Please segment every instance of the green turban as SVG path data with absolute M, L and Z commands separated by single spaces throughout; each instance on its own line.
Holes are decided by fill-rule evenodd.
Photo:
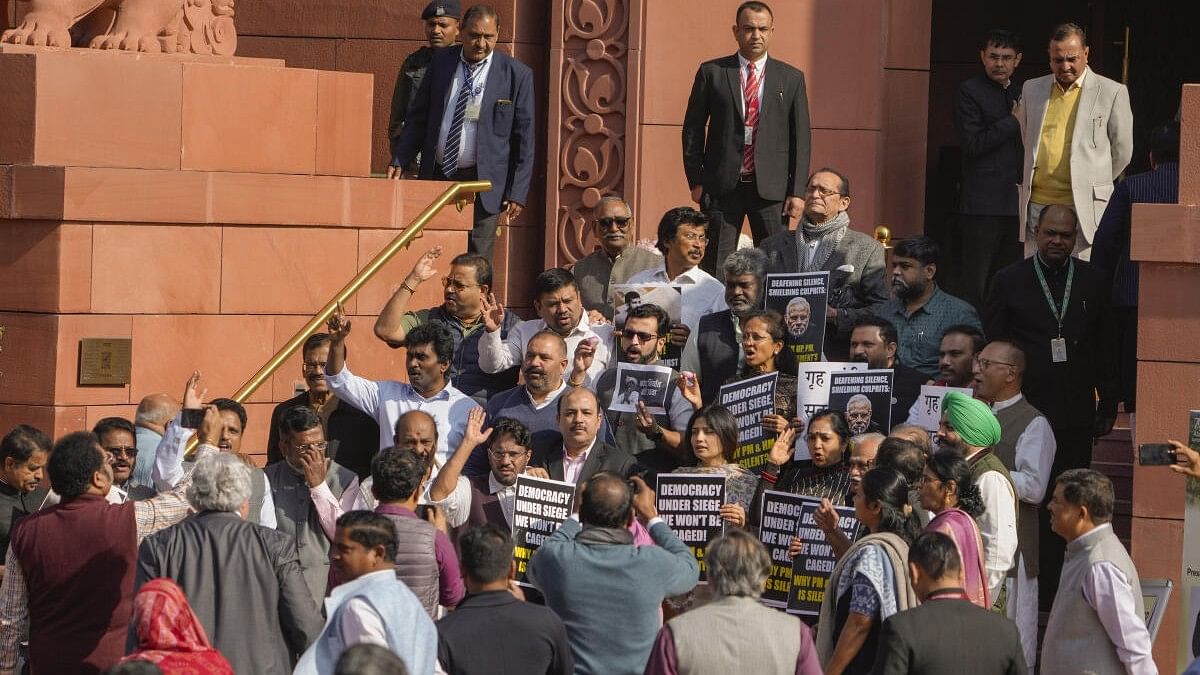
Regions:
M 997 444 L 1001 437 L 1001 428 L 994 414 L 987 404 L 959 392 L 949 392 L 943 397 L 941 410 L 965 444 L 974 447 L 985 448 Z

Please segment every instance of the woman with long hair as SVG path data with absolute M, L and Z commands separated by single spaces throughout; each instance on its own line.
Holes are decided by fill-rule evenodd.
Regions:
M 768 466 L 761 477 L 767 488 L 822 499 L 827 499 L 834 505 L 845 505 L 852 481 L 847 461 L 851 434 L 845 417 L 841 412 L 827 409 L 816 413 L 809 418 L 804 438 L 811 458 L 811 466 L 792 461 L 794 436 L 791 429 L 786 430 L 771 449 Z
M 916 527 L 905 511 L 908 500 L 907 481 L 891 468 L 876 468 L 865 474 L 854 499 L 856 516 L 869 533 L 854 543 L 836 565 L 826 586 L 820 613 L 817 634 L 818 652 L 826 675 L 863 674 L 871 672 L 876 656 L 878 637 L 882 623 L 892 615 L 915 606 L 918 602 L 910 581 L 907 568 L 908 547 L 917 533 Z
M 985 609 L 991 609 L 991 602 L 987 581 L 987 573 L 984 563 L 983 543 L 976 519 L 984 513 L 985 507 L 978 489 L 971 480 L 970 467 L 964 459 L 950 452 L 941 452 L 928 458 L 919 491 L 921 507 L 935 515 L 924 530 L 940 532 L 949 536 L 955 543 L 962 561 L 964 593 L 971 602 Z
M 737 445 L 738 431 L 736 419 L 726 408 L 718 404 L 709 404 L 696 411 L 689 421 L 683 441 L 690 460 L 689 465 L 675 469 L 672 473 L 716 473 L 726 476 L 726 503 L 721 506 L 721 516 L 726 523 L 745 528 L 758 481 L 755 475 L 731 460 Z

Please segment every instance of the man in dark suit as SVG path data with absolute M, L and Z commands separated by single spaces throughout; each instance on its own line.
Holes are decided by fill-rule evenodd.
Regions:
M 499 18 L 494 8 L 483 4 L 470 7 L 462 17 L 461 46 L 437 50 L 411 105 L 405 127 L 393 144 L 391 166 L 403 168 L 421 152 L 420 178 L 430 180 L 487 180 L 492 182 L 492 191 L 476 194 L 473 226 L 467 250 L 491 259 L 497 226 L 519 216 L 527 199 L 534 163 L 532 72 L 529 67 L 494 49 L 499 30 Z M 395 170 L 393 176 L 400 179 L 403 171 Z
M 348 404 L 341 402 L 330 390 L 324 376 L 325 365 L 329 354 L 331 338 L 327 333 L 315 333 L 307 339 L 302 348 L 302 374 L 309 390 L 275 406 L 272 413 L 267 451 L 268 465 L 283 461 L 284 457 L 279 447 L 279 425 L 284 413 L 299 405 L 313 408 L 322 419 L 329 445 L 328 456 L 363 479 L 370 474 L 370 461 L 378 449 L 379 427 L 374 418 Z
M 1112 324 L 1109 334 L 1114 337 L 1114 356 L 1117 366 L 1118 395 L 1128 413 L 1136 412 L 1137 326 L 1139 284 L 1137 263 L 1130 260 L 1132 205 L 1138 203 L 1177 203 L 1179 194 L 1179 168 L 1180 126 L 1178 121 L 1173 121 L 1156 128 L 1150 135 L 1150 171 L 1128 177 L 1116 187 L 1102 217 L 1094 240 L 1091 261 L 1104 280 L 1106 287 L 1111 288 Z
M 564 624 L 553 611 L 543 606 L 524 602 L 514 595 L 516 563 L 513 559 L 514 544 L 507 529 L 491 524 L 473 528 L 464 534 L 460 542 L 462 570 L 468 593 L 456 609 L 438 622 L 438 661 L 448 675 L 483 675 L 497 672 L 497 659 L 503 657 L 504 671 L 553 675 L 568 675 L 573 672 L 574 662 Z
M 1072 207 L 1052 204 L 1043 210 L 1035 231 L 1037 254 L 1001 270 L 993 280 L 984 312 L 985 333 L 992 339 L 1005 339 L 1015 343 L 1027 354 L 1024 393 L 1029 403 L 1044 414 L 1052 427 L 1058 448 L 1050 478 L 1051 482 L 1066 469 L 1091 467 L 1093 439 L 1110 432 L 1116 417 L 1115 380 L 1109 356 L 1111 338 L 1103 331 L 1108 321 L 1109 290 L 1094 267 L 1072 256 L 1079 225 Z M 1040 578 L 1048 581 L 1039 588 L 1043 611 L 1052 603 L 1063 552 L 1063 541 L 1050 533 L 1048 516 L 1043 511 L 1040 549 Z
M 697 351 L 704 356 L 698 365 L 702 400 L 706 403 L 716 402 L 721 385 L 739 371 L 744 358 L 740 336 L 740 317 L 761 307 L 765 285 L 766 256 L 761 250 L 751 248 L 734 251 L 723 263 L 725 286 L 725 300 L 729 309 L 703 316 L 700 320 L 697 333 Z
M 765 3 L 752 1 L 739 5 L 732 30 L 739 53 L 701 64 L 695 77 L 682 126 L 683 162 L 692 198 L 710 216 L 709 239 L 717 241 L 708 247 L 701 267 L 712 275 L 736 248 L 743 221 L 748 218 L 755 243 L 787 229 L 781 218 L 781 211 L 789 217 L 799 217 L 810 154 L 810 125 L 804 74 L 800 70 L 766 55 L 773 30 L 773 13 Z
M 227 658 L 237 673 L 290 672 L 296 656 L 303 652 L 321 631 L 322 620 L 302 574 L 294 537 L 245 521 L 250 493 L 250 469 L 234 455 L 225 453 L 199 460 L 192 474 L 192 487 L 186 492 L 196 515 L 145 539 L 139 548 L 135 590 L 149 580 L 166 576 L 176 581 L 182 588 L 214 647 Z M 219 576 L 225 583 L 212 583 Z
M 836 169 L 820 168 L 808 178 L 801 222 L 793 232 L 782 232 L 763 241 L 760 247 L 768 256 L 767 273 L 830 272 L 828 302 L 823 357 L 829 361 L 844 361 L 848 355 L 850 331 L 863 315 L 876 314 L 889 297 L 885 276 L 885 252 L 883 246 L 871 236 L 851 229 L 847 210 L 850 204 L 850 188 L 848 178 Z
M 909 548 L 908 563 L 912 585 L 922 604 L 891 616 L 882 625 L 873 675 L 946 675 L 969 672 L 991 675 L 1024 675 L 1027 670 L 1015 624 L 1003 616 L 972 604 L 963 590 L 961 559 L 951 538 L 939 532 L 925 532 Z
M 1021 249 L 1017 236 L 1019 229 L 1016 186 L 1021 180 L 1023 146 L 1019 121 L 1012 113 L 1020 95 L 1020 87 L 1010 79 L 1023 57 L 1017 37 L 1005 30 L 993 30 L 988 33 L 980 52 L 984 71 L 962 83 L 959 88 L 955 112 L 955 126 L 962 153 L 962 165 L 955 247 L 960 252 L 957 278 L 959 295 L 978 308 L 982 308 L 988 281 L 1003 267 L 1020 259 Z
M 608 472 L 627 477 L 635 472 L 636 462 L 633 456 L 626 450 L 603 442 L 599 437 L 604 416 L 596 396 L 591 390 L 581 387 L 570 389 L 559 398 L 558 405 L 558 422 L 563 441 L 561 448 L 540 459 L 535 457 L 534 461 L 545 468 L 551 479 L 579 484 L 599 472 Z

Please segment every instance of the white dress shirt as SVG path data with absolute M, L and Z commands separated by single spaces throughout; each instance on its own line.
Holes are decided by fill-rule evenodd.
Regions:
M 1009 570 L 1013 567 L 1018 544 L 1016 523 L 1017 519 L 1014 490 L 1008 481 L 998 471 L 987 471 L 980 476 L 976 484 L 980 491 L 985 507 L 985 513 L 977 519 L 984 547 L 985 563 L 991 597 L 997 597 Z
M 340 622 L 338 628 L 343 645 L 347 648 L 357 644 L 373 644 L 388 648 L 387 634 L 383 619 L 369 602 L 359 597 L 348 600 L 339 615 Z M 358 578 L 366 578 L 374 575 L 395 577 L 395 570 L 388 569 L 369 573 Z
M 536 319 L 517 323 L 508 333 L 507 338 L 501 341 L 500 330 L 489 332 L 485 330 L 479 341 L 479 365 L 484 372 L 497 373 L 522 363 L 528 341 L 537 333 L 549 328 L 543 319 Z M 607 367 L 611 358 L 612 325 L 591 326 L 585 311 L 573 331 L 564 338 L 567 348 L 568 367 L 564 374 L 569 377 L 576 347 L 585 339 L 595 336 L 599 339 L 592 364 L 587 373 L 594 378 Z
M 516 484 L 506 486 L 497 481 L 494 474 L 489 472 L 488 481 L 490 494 L 495 495 L 500 504 L 507 524 L 511 525 L 515 508 L 515 500 L 517 492 Z
M 465 420 L 468 412 L 479 405 L 448 382 L 441 391 L 429 398 L 422 397 L 410 384 L 390 380 L 374 381 L 354 375 L 346 364 L 337 375 L 326 374 L 326 380 L 333 394 L 343 401 L 374 417 L 380 428 L 379 449 L 394 446 L 394 428 L 397 421 L 404 413 L 414 410 L 424 411 L 434 418 L 438 433 L 436 457 L 440 465 L 446 463 L 450 448 L 457 448 L 462 439 L 465 424 L 450 422 Z
M 152 471 L 152 479 L 155 489 L 161 493 L 171 491 L 184 476 L 183 461 L 187 444 L 196 430 L 182 427 L 182 410 L 167 425 L 163 436 L 156 450 L 155 461 Z M 260 510 L 258 524 L 276 530 L 277 521 L 270 482 L 268 477 L 263 472 L 264 488 L 263 502 Z
M 465 82 L 466 74 L 466 64 L 460 57 L 446 100 L 446 106 L 442 116 L 436 151 L 436 158 L 439 166 L 444 165 L 444 153 L 460 90 Z M 457 166 L 458 170 L 476 166 L 476 137 L 478 121 L 467 114 L 464 118 L 461 133 Z M 474 106 L 483 114 L 481 105 L 493 55 L 489 54 L 476 68 L 472 81 L 473 85 L 471 96 L 468 100 L 468 111 Z
M 656 268 L 645 270 L 631 277 L 627 283 L 634 284 L 670 283 L 682 286 L 680 322 L 689 327 L 690 332 L 680 357 L 680 371 L 699 372 L 700 364 L 700 357 L 696 343 L 699 322 L 700 318 L 710 313 L 723 311 L 728 308 L 724 299 L 725 285 L 699 267 L 694 267 L 680 274 L 674 280 L 668 277 L 665 260 Z M 740 345 L 740 328 L 734 316 L 735 330 L 739 339 L 739 354 L 741 354 Z
M 1010 473 L 1018 498 L 1027 503 L 1040 504 L 1045 496 L 1057 448 L 1052 429 L 1044 416 L 1038 416 L 1032 420 L 1018 438 L 1015 453 L 1015 468 Z M 992 404 L 992 412 L 999 412 L 1021 401 L 1024 396 L 1019 392 L 1015 397 Z
M 758 79 L 758 95 L 760 110 L 760 115 L 763 105 L 763 100 L 765 77 L 765 67 L 768 57 L 765 53 L 764 55 L 754 62 L 756 76 Z M 747 75 L 747 66 L 751 62 L 739 53 L 738 55 L 739 69 L 739 85 L 742 92 L 744 92 Z M 744 121 L 746 110 L 746 102 L 743 94 L 739 98 L 740 107 Z
M 1119 660 L 1123 662 L 1128 675 L 1157 675 L 1158 671 L 1152 657 L 1152 643 L 1144 618 L 1138 614 L 1131 584 L 1122 571 L 1114 564 L 1108 561 L 1094 562 L 1083 581 L 1083 593 L 1086 601 L 1094 609 L 1110 640 L 1115 646 Z M 1112 528 L 1106 522 L 1079 538 L 1091 537 L 1104 528 Z

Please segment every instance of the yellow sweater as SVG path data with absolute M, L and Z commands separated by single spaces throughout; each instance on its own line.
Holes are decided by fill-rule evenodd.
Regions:
M 1040 133 L 1040 138 L 1031 188 L 1031 201 L 1040 204 L 1073 204 L 1071 185 L 1071 146 L 1078 109 L 1081 87 L 1084 78 L 1080 77 L 1065 91 L 1057 81 L 1053 82 Z

